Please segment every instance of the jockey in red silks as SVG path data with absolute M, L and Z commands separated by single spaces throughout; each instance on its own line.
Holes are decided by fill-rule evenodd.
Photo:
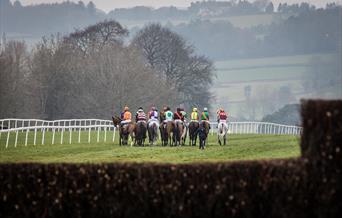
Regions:
M 173 118 L 175 122 L 176 125 L 181 124 L 183 124 L 184 120 L 184 117 L 182 111 L 181 113 L 181 108 L 177 108 L 177 111 L 173 114 Z
M 217 117 L 218 124 L 221 123 L 225 123 L 223 124 L 227 125 L 227 119 L 228 117 L 224 110 L 225 109 L 220 108 L 218 112 Z

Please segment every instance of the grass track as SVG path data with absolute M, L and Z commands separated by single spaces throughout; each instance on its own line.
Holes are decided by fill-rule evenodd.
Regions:
M 261 135 L 231 135 L 227 146 L 218 146 L 216 142 L 216 137 L 210 135 L 209 144 L 204 151 L 200 150 L 196 147 L 185 146 L 181 147 L 168 147 L 154 146 L 140 147 L 118 146 L 116 138 L 116 143 L 108 142 L 93 143 L 96 139 L 96 133 L 92 133 L 92 143 L 87 143 L 88 138 L 84 135 L 81 139 L 81 143 L 77 144 L 54 144 L 40 145 L 42 144 L 23 146 L 21 142 L 16 148 L 12 144 L 6 149 L 4 145 L 4 137 L 1 138 L 0 159 L 0 163 L 14 163 L 29 162 L 52 163 L 91 163 L 114 162 L 152 162 L 175 163 L 208 162 L 266 159 L 295 157 L 299 155 L 299 138 L 295 136 Z M 46 140 L 51 142 L 51 136 L 47 135 Z M 69 140 L 68 136 L 64 135 L 65 139 Z M 22 134 L 19 141 L 23 141 Z M 99 138 L 103 140 L 103 135 Z M 60 138 L 56 137 L 58 142 Z M 111 141 L 111 136 L 108 140 Z M 39 142 L 41 138 L 36 141 Z

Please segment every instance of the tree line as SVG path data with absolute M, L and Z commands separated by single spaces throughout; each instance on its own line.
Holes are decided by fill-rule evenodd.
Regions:
M 309 10 L 305 13 L 290 17 L 286 20 L 282 22 L 269 25 L 261 25 L 249 28 L 239 28 L 226 21 L 196 20 L 186 24 L 169 25 L 169 27 L 195 44 L 199 52 L 204 53 L 215 60 L 222 60 L 234 58 L 250 58 L 313 53 L 329 53 L 338 52 L 341 47 L 341 22 L 342 6 L 336 6 L 324 9 Z
M 128 31 L 119 23 L 113 20 L 101 22 L 73 32 L 65 36 L 57 34 L 49 37 L 45 37 L 31 49 L 27 48 L 25 42 L 19 41 L 5 41 L 0 46 L 0 117 L 33 117 L 45 119 L 74 118 L 86 118 L 90 117 L 108 119 L 112 113 L 119 113 L 123 106 L 128 105 L 134 110 L 140 106 L 147 108 L 154 105 L 160 107 L 166 105 L 174 107 L 181 105 L 188 109 L 193 106 L 203 107 L 210 106 L 210 94 L 208 90 L 213 78 L 213 65 L 206 57 L 197 55 L 194 50 L 182 37 L 168 29 L 157 24 L 151 24 L 143 29 L 134 36 L 131 44 L 123 43 L 128 36 Z
M 199 52 L 205 54 L 214 60 L 222 60 L 230 58 L 248 58 L 281 55 L 286 55 L 323 52 L 334 52 L 339 44 L 342 7 L 333 3 L 327 4 L 324 10 L 307 3 L 293 4 L 282 3 L 275 7 L 270 0 L 244 1 L 201 1 L 193 2 L 186 10 L 173 7 L 164 7 L 156 9 L 141 6 L 123 9 L 115 9 L 107 14 L 97 9 L 94 3 L 85 4 L 81 1 L 76 3 L 68 1 L 62 3 L 22 6 L 19 0 L 12 3 L 8 0 L 0 0 L 1 9 L 0 14 L 1 20 L 0 33 L 8 34 L 12 38 L 39 38 L 43 35 L 53 34 L 57 32 L 68 33 L 105 19 L 145 21 L 153 20 L 158 21 L 168 20 L 172 21 L 181 19 L 187 21 L 178 25 L 169 23 L 168 27 L 185 37 L 188 41 L 195 45 Z M 232 25 L 228 20 L 222 19 L 215 20 L 215 18 L 253 14 L 265 14 L 276 15 L 279 19 L 269 25 L 261 25 L 248 28 L 242 28 Z

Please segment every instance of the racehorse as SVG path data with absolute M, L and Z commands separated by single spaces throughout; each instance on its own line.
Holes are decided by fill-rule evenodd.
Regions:
M 202 150 L 205 148 L 207 136 L 208 136 L 208 133 L 205 127 L 203 126 L 205 125 L 200 125 L 200 126 L 197 131 L 198 132 L 199 140 L 199 149 L 203 149 Z
M 208 137 L 207 137 L 209 133 L 210 128 L 210 124 L 209 121 L 203 120 L 200 122 L 200 128 L 203 128 L 205 132 L 205 139 L 207 142 Z M 205 146 L 205 141 L 203 145 L 202 143 L 202 146 Z M 201 142 L 201 138 L 199 135 L 200 139 L 200 144 Z M 204 137 L 203 135 L 202 138 Z M 201 147 L 201 144 L 200 145 Z
M 173 140 L 174 126 L 174 122 L 172 121 L 167 121 L 167 122 L 162 124 L 160 127 L 162 142 L 163 146 L 167 146 L 169 143 L 171 147 L 172 145 L 173 147 Z
M 201 121 L 200 126 L 201 128 L 202 126 L 205 130 L 207 135 L 209 134 L 210 127 L 210 123 L 207 121 Z
M 131 123 L 121 126 L 121 121 L 123 120 L 119 117 L 117 116 L 113 116 L 115 117 L 112 117 L 113 123 L 115 127 L 119 126 L 119 145 L 127 145 L 129 137 L 131 137 L 131 147 L 133 144 L 134 141 L 135 143 L 134 137 L 135 139 L 134 135 L 135 125 Z
M 218 138 L 218 142 L 221 146 L 222 144 L 222 138 L 223 140 L 223 144 L 226 145 L 226 140 L 227 136 L 228 128 L 227 124 L 224 122 L 219 122 L 218 127 L 217 134 Z
M 185 126 L 183 122 L 184 121 L 178 120 L 176 120 L 175 123 L 173 135 L 173 141 L 175 146 L 180 145 L 184 145 L 184 142 L 182 136 L 184 137 L 184 131 L 186 131 Z
M 147 125 L 145 121 L 139 121 L 136 123 L 135 132 L 135 144 L 139 145 L 140 146 L 144 146 L 145 140 L 146 139 Z
M 159 127 L 158 121 L 152 120 L 150 120 L 148 124 L 147 130 L 148 128 L 148 133 L 149 141 L 150 145 L 154 145 L 155 141 L 156 142 L 158 138 L 158 125 Z
M 183 132 L 181 136 L 181 145 L 185 145 L 185 143 L 187 135 L 188 128 L 186 124 L 184 122 L 183 128 Z
M 190 121 L 189 126 L 189 145 L 195 146 L 196 145 L 197 137 L 197 131 L 199 127 L 199 123 L 195 121 Z

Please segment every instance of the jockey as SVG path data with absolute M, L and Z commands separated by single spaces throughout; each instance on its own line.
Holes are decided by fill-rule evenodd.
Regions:
M 226 124 L 227 120 L 227 115 L 224 110 L 224 109 L 221 108 L 219 111 L 217 119 L 218 121 L 218 123 L 223 122 Z
M 159 111 L 155 108 L 157 107 L 152 107 L 150 112 L 148 113 L 148 117 L 149 119 L 147 123 L 149 127 L 150 122 L 151 123 L 156 123 L 157 127 L 159 128 L 158 112 Z
M 165 106 L 164 105 L 163 109 L 160 114 L 160 122 L 163 123 L 165 119 L 165 114 L 167 110 L 167 107 Z
M 131 123 L 132 115 L 127 106 L 125 106 L 123 112 L 121 114 L 121 118 L 122 120 L 120 124 L 122 125 L 120 126 L 124 126 L 126 124 Z
M 156 107 L 152 107 L 150 112 L 148 114 L 148 118 L 151 120 L 158 120 L 158 113 Z
M 166 110 L 165 114 L 165 118 L 164 122 L 167 121 L 165 122 L 172 121 L 173 121 L 173 114 L 170 109 L 170 107 L 167 107 Z
M 145 112 L 144 112 L 142 107 L 139 107 L 138 111 L 137 111 L 135 119 L 136 119 L 136 122 L 146 122 L 146 116 Z
M 209 122 L 209 117 L 208 108 L 207 110 L 206 106 L 201 114 L 201 121 L 205 121 Z
M 184 120 L 183 114 L 181 112 L 181 108 L 177 108 L 177 111 L 173 114 L 173 118 L 175 121 L 175 122 L 177 126 L 179 122 L 180 123 L 182 124 Z
M 199 120 L 198 111 L 197 113 L 197 108 L 193 108 L 191 115 L 191 122 L 198 122 Z
M 179 113 L 181 113 L 183 118 L 182 121 L 186 122 L 187 117 L 187 113 L 185 112 L 184 108 L 180 108 L 181 112 Z
M 202 113 L 201 114 L 201 118 L 200 116 L 201 122 L 201 123 L 206 122 L 209 124 L 209 130 L 210 128 L 209 117 L 208 108 L 206 107 L 205 106 Z

